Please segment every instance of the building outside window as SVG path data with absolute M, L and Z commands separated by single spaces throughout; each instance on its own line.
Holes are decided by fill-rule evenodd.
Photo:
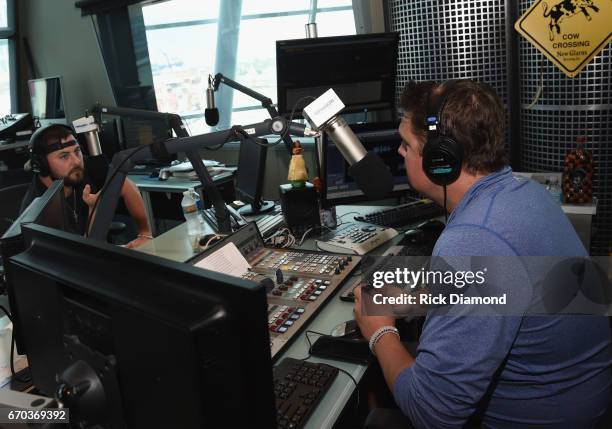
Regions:
M 314 15 L 319 37 L 356 34 L 352 0 L 266 0 L 234 0 L 229 14 L 239 18 L 232 21 L 220 0 L 197 2 L 186 0 L 173 0 L 145 6 L 142 10 L 157 106 L 159 111 L 177 113 L 184 118 L 192 135 L 213 131 L 204 121 L 208 75 L 220 73 L 270 98 L 276 103 L 276 40 L 305 38 L 305 25 Z M 260 102 L 234 90 L 231 95 L 231 124 L 247 124 L 264 120 L 269 115 Z M 228 95 L 228 88 L 223 90 L 222 96 Z
M 16 88 L 13 87 L 12 78 L 14 74 L 14 41 L 13 39 L 15 30 L 14 21 L 14 2 L 11 0 L 0 0 L 0 115 L 11 113 L 14 106 L 13 103 Z

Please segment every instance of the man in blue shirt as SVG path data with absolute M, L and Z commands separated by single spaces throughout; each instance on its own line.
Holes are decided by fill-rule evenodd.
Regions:
M 416 359 L 403 347 L 393 329 L 394 317 L 365 315 L 362 306 L 363 295 L 358 287 L 354 312 L 362 333 L 371 343 L 387 382 L 400 408 L 417 428 L 460 428 L 474 423 L 489 428 L 590 428 L 606 409 L 610 400 L 612 357 L 610 327 L 607 317 L 566 315 L 539 316 L 520 314 L 498 316 L 456 312 L 453 316 L 435 309 L 429 311 L 424 325 Z M 442 257 L 485 256 L 523 258 L 545 256 L 566 257 L 585 257 L 587 253 L 560 207 L 543 187 L 531 181 L 514 178 L 505 156 L 503 106 L 494 91 L 488 86 L 468 81 L 441 84 L 410 82 L 404 91 L 401 102 L 405 112 L 399 129 L 402 139 L 399 152 L 404 158 L 408 178 L 412 188 L 444 206 L 449 214 L 447 225 L 435 246 L 433 255 Z M 525 264 L 523 273 L 505 273 L 497 285 L 513 295 L 525 279 L 544 276 L 537 264 Z M 432 157 L 431 145 L 441 143 L 434 133 L 450 138 L 450 161 L 446 158 L 446 146 L 433 148 L 437 151 Z M 458 168 L 454 169 L 452 156 L 458 158 Z

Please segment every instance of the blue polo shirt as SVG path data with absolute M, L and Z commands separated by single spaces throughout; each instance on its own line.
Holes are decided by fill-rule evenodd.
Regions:
M 475 420 L 485 428 L 589 428 L 608 406 L 611 392 L 612 362 L 610 325 L 607 317 L 566 315 L 536 316 L 494 316 L 472 315 L 448 316 L 433 310 L 428 313 L 421 337 L 416 363 L 400 373 L 395 383 L 394 394 L 397 404 L 417 428 L 459 428 Z M 448 224 L 436 244 L 433 255 L 444 257 L 477 255 L 504 256 L 587 256 L 586 251 L 559 205 L 542 186 L 530 180 L 515 177 L 508 167 L 483 177 L 469 189 L 449 218 Z M 537 276 L 538 267 L 532 265 L 527 268 L 530 276 Z

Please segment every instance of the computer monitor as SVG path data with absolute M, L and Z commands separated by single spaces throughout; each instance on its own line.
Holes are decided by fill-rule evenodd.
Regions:
M 70 391 L 75 385 L 79 391 L 89 383 L 90 390 L 68 402 L 71 424 L 86 419 L 89 426 L 114 427 L 276 427 L 265 288 L 260 284 L 183 264 L 38 225 L 28 225 L 23 228 L 28 250 L 9 259 L 10 279 L 15 287 L 15 297 L 20 309 L 18 320 L 22 328 L 34 385 L 45 395 Z
M 11 257 L 24 251 L 26 247 L 22 231 L 22 225 L 37 224 L 62 230 L 66 230 L 65 217 L 66 204 L 65 204 L 63 180 L 57 180 L 39 197 L 34 200 L 13 223 L 0 239 L 0 261 L 3 265 L 8 278 L 9 268 L 6 262 Z M 19 314 L 19 310 L 14 297 L 14 286 L 10 281 L 6 281 L 6 288 L 10 310 L 13 315 Z M 26 353 L 19 324 L 17 322 L 14 327 L 14 333 L 18 351 L 21 355 Z
M 410 188 L 407 178 L 403 157 L 397 153 L 401 140 L 398 129 L 399 124 L 395 122 L 385 122 L 381 123 L 355 124 L 349 126 L 367 151 L 375 152 L 389 168 L 392 174 L 394 184 L 392 192 L 389 196 L 398 196 L 407 192 Z M 324 158 L 321 174 L 323 178 L 322 200 L 325 207 L 329 207 L 334 205 L 356 203 L 370 201 L 359 188 L 356 183 L 348 174 L 349 166 L 345 159 L 329 137 L 324 134 L 322 143 Z M 371 180 L 377 180 L 374 176 Z
M 240 200 L 249 204 L 239 209 L 239 213 L 243 215 L 254 215 L 272 210 L 274 207 L 274 201 L 262 201 L 262 193 L 264 181 L 267 148 L 262 145 L 267 144 L 266 139 L 257 139 L 258 143 L 251 139 L 246 139 L 241 141 L 239 153 L 238 167 L 236 172 L 235 187 L 236 195 Z
M 306 96 L 317 97 L 330 88 L 334 90 L 346 106 L 344 113 L 394 109 L 395 103 L 395 85 L 397 64 L 399 33 L 376 33 L 355 35 L 276 41 L 277 87 L 278 110 L 280 114 L 288 116 L 296 105 L 295 117 L 301 116 L 302 108 L 308 104 L 308 100 L 304 100 L 296 107 L 297 101 Z
M 32 115 L 40 120 L 42 125 L 55 122 L 60 122 L 65 123 L 65 110 L 63 84 L 63 80 L 60 76 L 28 80 L 28 87 L 31 101 Z
M 165 118 L 153 119 L 147 118 L 145 119 L 133 116 L 125 115 L 118 116 L 104 113 L 101 116 L 101 126 L 100 139 L 103 151 L 106 156 L 110 158 L 119 151 L 166 140 L 172 137 L 172 131 L 169 123 Z M 168 165 L 172 161 L 177 159 L 176 155 L 170 155 L 165 159 L 154 158 L 140 161 L 137 163 L 143 165 L 162 166 Z

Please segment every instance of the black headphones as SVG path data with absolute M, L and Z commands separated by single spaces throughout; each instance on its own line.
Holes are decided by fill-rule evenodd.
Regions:
M 442 92 L 434 105 L 432 102 L 433 89 L 428 96 L 426 121 L 427 139 L 422 152 L 422 167 L 427 177 L 434 183 L 441 186 L 445 186 L 450 184 L 457 180 L 461 172 L 463 157 L 463 147 L 451 137 L 445 134 L 445 130 L 443 130 L 441 121 L 443 112 L 449 96 L 453 88 L 459 80 L 450 80 L 442 83 Z
M 77 139 L 74 129 L 68 125 L 55 123 L 57 124 L 51 124 L 37 129 L 32 135 L 29 142 L 30 160 L 30 166 L 32 171 L 44 177 L 49 176 L 51 173 L 47 158 L 49 145 L 47 143 L 42 137 L 44 133 L 53 128 L 64 128 L 69 131 L 72 136 Z M 59 146 L 56 150 L 61 149 L 62 145 Z

